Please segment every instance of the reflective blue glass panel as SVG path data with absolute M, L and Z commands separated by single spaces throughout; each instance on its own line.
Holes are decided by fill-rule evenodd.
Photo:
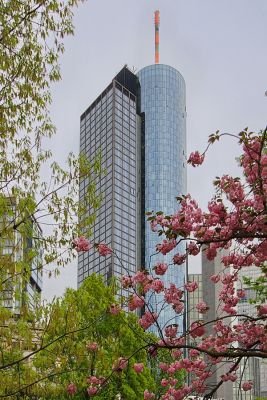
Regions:
M 167 214 L 174 213 L 178 210 L 176 196 L 186 193 L 186 117 L 185 82 L 181 74 L 169 65 L 155 64 L 144 68 L 138 72 L 141 88 L 141 112 L 145 112 L 145 211 L 162 211 Z M 173 254 L 184 251 L 183 244 L 179 248 L 165 256 L 159 254 L 155 255 L 156 244 L 162 240 L 156 234 L 152 232 L 148 223 L 145 225 L 145 259 L 146 267 L 153 273 L 152 267 L 158 262 L 172 263 Z M 157 312 L 161 312 L 158 322 L 162 328 L 173 323 L 179 324 L 179 330 L 182 331 L 182 318 L 169 306 L 163 305 L 164 301 L 162 296 L 157 295 L 156 300 L 152 295 L 149 300 L 150 306 Z M 174 283 L 180 288 L 184 283 L 184 266 L 177 266 L 171 265 L 162 279 L 168 287 L 170 282 Z

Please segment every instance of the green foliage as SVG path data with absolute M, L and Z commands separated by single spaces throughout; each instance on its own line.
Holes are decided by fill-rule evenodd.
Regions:
M 32 133 L 35 128 L 36 139 L 43 135 L 48 136 L 55 132 L 47 111 L 47 105 L 51 100 L 50 83 L 60 79 L 60 72 L 58 63 L 60 54 L 64 51 L 63 38 L 67 35 L 73 34 L 73 26 L 72 22 L 73 8 L 81 1 L 75 0 L 49 0 L 45 1 L 31 0 L 10 0 L 0 2 L 0 22 L 1 26 L 0 45 L 0 107 L 1 111 L 0 126 L 1 138 L 12 140 L 21 154 L 24 149 L 24 157 L 31 161 L 31 154 L 26 147 L 22 148 L 21 144 L 27 142 L 26 138 L 28 133 Z M 21 132 L 25 133 L 23 137 L 19 136 Z M 1 145 L 5 149 L 4 139 Z
M 267 280 L 266 276 L 267 268 L 265 264 L 258 268 L 260 268 L 263 274 L 256 278 L 247 277 L 243 277 L 244 284 L 249 288 L 255 291 L 255 298 L 248 301 L 252 304 L 259 304 L 264 303 L 267 299 Z
M 23 398 L 54 399 L 69 399 L 66 389 L 70 382 L 76 383 L 78 391 L 73 398 L 81 399 L 86 398 L 87 378 L 94 375 L 109 378 L 108 384 L 94 397 L 98 399 L 113 399 L 119 392 L 123 399 L 139 400 L 143 395 L 144 387 L 154 391 L 158 382 L 162 377 L 160 371 L 152 366 L 153 361 L 147 359 L 146 346 L 158 340 L 151 334 L 145 333 L 138 324 L 136 315 L 122 311 L 117 315 L 109 313 L 109 307 L 117 301 L 115 281 L 109 286 L 105 285 L 101 276 L 91 275 L 78 290 L 68 289 L 63 297 L 48 305 L 39 308 L 38 312 L 32 313 L 32 322 L 26 322 L 21 319 L 17 321 L 10 321 L 2 331 L 6 337 L 5 345 L 2 349 L 4 364 L 0 370 L 0 380 L 6 384 L 0 387 L 0 396 L 8 395 L 14 399 L 19 394 Z M 112 366 L 120 356 L 129 358 L 128 367 L 121 372 L 112 372 Z M 135 362 L 143 362 L 145 367 L 142 373 L 136 373 L 132 367 Z M 91 351 L 87 345 L 95 341 L 98 345 L 98 351 Z M 170 354 L 166 350 L 160 356 L 163 361 L 167 361 Z M 16 343 L 12 343 L 12 353 L 9 347 L 15 337 L 14 331 L 17 339 Z M 16 362 L 26 356 L 29 358 Z
M 59 58 L 64 49 L 63 40 L 65 36 L 73 34 L 72 16 L 74 8 L 83 0 L 8 0 L 0 3 L 0 22 L 1 26 L 0 43 L 0 226 L 0 304 L 6 305 L 6 299 L 12 297 L 12 304 L 19 300 L 28 281 L 32 269 L 41 272 L 42 268 L 53 265 L 52 271 L 58 276 L 61 267 L 69 263 L 77 253 L 71 247 L 72 239 L 82 232 L 87 235 L 91 233 L 90 229 L 95 217 L 95 211 L 100 205 L 101 196 L 96 196 L 95 187 L 98 178 L 102 173 L 100 156 L 90 162 L 83 156 L 78 158 L 71 154 L 67 158 L 64 168 L 52 159 L 52 152 L 46 149 L 42 142 L 43 138 L 49 137 L 56 131 L 50 120 L 48 107 L 51 100 L 50 83 L 60 79 Z M 86 179 L 89 183 L 82 201 L 78 202 L 79 183 Z M 41 177 L 45 169 L 48 181 L 42 181 Z M 26 297 L 21 303 L 27 304 Z
M 21 388 L 28 386 L 30 382 L 40 381 L 39 388 L 41 392 L 46 391 L 43 378 L 46 379 L 45 368 L 34 368 L 32 360 L 27 355 L 32 354 L 36 363 L 43 360 L 39 353 L 43 351 L 49 355 L 49 339 L 56 337 L 58 331 L 51 319 L 65 315 L 61 309 L 61 301 L 41 307 L 38 297 L 31 299 L 30 305 L 25 290 L 33 272 L 41 276 L 45 267 L 57 275 L 62 267 L 69 263 L 77 254 L 71 245 L 72 239 L 83 233 L 88 235 L 101 199 L 95 192 L 95 185 L 102 172 L 100 156 L 90 162 L 82 156 L 78 158 L 70 153 L 63 168 L 53 159 L 52 152 L 46 149 L 42 139 L 51 137 L 56 131 L 49 116 L 49 105 L 51 101 L 50 84 L 60 79 L 59 58 L 64 49 L 63 38 L 74 33 L 72 20 L 74 8 L 84 0 L 9 0 L 0 2 L 0 164 L 0 353 L 1 397 L 7 397 L 15 391 L 14 398 L 24 398 L 31 386 L 22 393 Z M 79 184 L 85 179 L 90 181 L 82 202 L 78 202 Z M 41 181 L 44 170 L 48 180 Z M 74 324 L 67 318 L 67 326 Z
M 52 313 L 57 322 L 54 326 L 52 332 L 47 335 L 45 340 L 49 342 L 56 336 L 60 336 L 65 331 L 79 331 L 66 337 L 51 347 L 49 359 L 43 352 L 34 362 L 35 367 L 44 364 L 46 370 L 54 367 L 55 363 L 59 363 L 61 371 L 68 369 L 74 369 L 71 375 L 65 374 L 59 376 L 57 382 L 53 379 L 53 385 L 58 384 L 61 395 L 68 397 L 65 393 L 67 384 L 71 381 L 75 382 L 79 388 L 78 398 L 87 388 L 86 377 L 92 375 L 108 377 L 112 370 L 112 366 L 120 356 L 129 357 L 138 350 L 141 343 L 146 344 L 147 336 L 136 322 L 136 317 L 132 314 L 128 315 L 122 311 L 116 316 L 109 313 L 109 306 L 116 302 L 115 295 L 116 288 L 114 283 L 108 287 L 104 285 L 102 277 L 93 275 L 84 282 L 81 288 L 76 291 L 68 290 L 63 299 L 58 301 L 53 307 Z M 141 375 L 137 375 L 129 366 L 126 371 L 119 373 L 114 373 L 111 379 L 111 384 L 107 389 L 109 393 L 115 396 L 119 391 L 125 398 L 140 399 L 144 390 L 143 381 L 150 386 L 153 382 L 148 369 Z M 131 358 L 131 366 L 137 359 L 146 362 L 146 353 L 141 351 L 136 356 Z M 99 350 L 94 353 L 86 347 L 89 342 L 98 342 Z M 106 398 L 106 390 L 95 398 Z M 131 393 L 131 397 L 126 397 Z

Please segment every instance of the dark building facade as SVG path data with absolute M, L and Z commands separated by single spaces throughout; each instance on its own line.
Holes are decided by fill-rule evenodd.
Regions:
M 93 237 L 95 242 L 103 242 L 107 244 L 113 249 L 115 254 L 107 257 L 102 257 L 96 252 L 91 251 L 79 255 L 78 266 L 78 286 L 88 276 L 94 272 L 101 274 L 108 280 L 112 276 L 120 276 L 124 273 L 134 273 L 136 269 L 141 267 L 141 152 L 141 118 L 139 110 L 138 99 L 139 86 L 137 77 L 125 67 L 115 77 L 110 84 L 82 115 L 81 120 L 80 153 L 86 156 L 92 162 L 97 153 L 101 151 L 101 164 L 106 173 L 97 183 L 97 194 L 102 193 L 103 197 L 100 208 L 97 212 L 96 221 L 93 228 Z M 80 199 L 82 199 L 89 181 L 85 180 L 80 184 Z

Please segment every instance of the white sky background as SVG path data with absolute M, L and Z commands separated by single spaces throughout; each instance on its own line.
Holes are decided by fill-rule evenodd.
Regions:
M 261 0 L 93 0 L 88 0 L 75 11 L 75 36 L 67 39 L 65 43 L 66 50 L 61 59 L 62 80 L 53 86 L 52 118 L 57 128 L 57 133 L 50 143 L 57 161 L 64 162 L 70 150 L 78 155 L 79 147 L 79 119 L 81 114 L 111 81 L 124 64 L 139 69 L 154 62 L 154 10 L 160 9 L 160 63 L 168 64 L 180 71 L 185 78 L 187 91 L 187 148 L 188 154 L 195 149 L 204 150 L 208 135 L 216 131 L 237 133 L 247 126 L 256 131 L 264 128 L 267 123 L 267 98 L 264 94 L 267 88 L 267 0 Z M 239 155 L 239 149 L 232 139 L 225 138 L 209 151 L 205 165 L 196 169 L 188 166 L 188 190 L 204 208 L 212 193 L 212 181 L 215 176 L 227 173 L 239 175 L 234 158 Z M 44 278 L 44 298 L 50 299 L 55 295 L 61 295 L 67 286 L 76 287 L 77 261 L 67 266 L 56 280 Z M 191 271 L 199 272 L 199 261 L 194 261 L 190 266 Z

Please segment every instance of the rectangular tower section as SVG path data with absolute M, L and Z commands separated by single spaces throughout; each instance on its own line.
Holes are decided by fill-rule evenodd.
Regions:
M 141 186 L 141 169 L 139 157 L 141 153 L 141 121 L 137 111 L 137 94 L 138 86 L 136 77 L 125 66 L 104 91 L 81 116 L 81 135 L 80 150 L 91 162 L 100 151 L 102 166 L 106 173 L 97 184 L 97 194 L 102 193 L 102 200 L 93 229 L 93 240 L 98 243 L 103 241 L 112 248 L 115 254 L 107 257 L 100 257 L 97 252 L 93 250 L 79 255 L 78 270 L 78 286 L 88 276 L 94 272 L 101 274 L 108 281 L 111 276 L 117 276 L 135 272 L 140 260 L 140 256 Z M 80 199 L 83 197 L 89 182 L 85 180 L 80 186 Z

